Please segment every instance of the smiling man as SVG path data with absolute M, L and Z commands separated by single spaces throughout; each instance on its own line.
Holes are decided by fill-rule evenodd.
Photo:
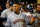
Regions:
M 14 27 L 25 27 L 25 20 L 24 19 L 28 17 L 27 16 L 24 18 L 24 15 L 20 13 L 19 8 L 20 8 L 20 4 L 18 3 L 14 3 L 13 6 L 13 11 L 15 12 L 13 12 L 9 15 L 7 20 L 6 27 L 11 27 L 9 26 Z

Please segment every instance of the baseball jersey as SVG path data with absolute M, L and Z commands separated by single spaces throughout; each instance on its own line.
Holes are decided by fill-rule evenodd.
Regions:
M 1 17 L 5 17 L 4 18 L 8 16 L 11 12 L 9 9 L 6 9 L 1 13 Z
M 18 15 L 13 12 L 14 13 L 11 13 L 8 17 L 6 25 L 8 27 L 8 26 L 11 27 L 9 26 L 14 27 L 23 27 L 22 23 L 24 22 L 18 21 L 20 22 L 16 22 L 16 25 L 14 22 L 19 19 L 19 20 L 22 19 L 24 20 L 26 17 L 28 19 L 28 17 L 20 13 L 19 15 Z M 27 20 L 27 21 L 28 21 L 29 20 Z
M 1 17 L 6 18 L 7 18 L 10 13 L 12 13 L 9 9 L 5 9 L 1 14 Z M 6 23 L 6 22 L 5 20 L 3 23 L 4 27 Z
M 35 27 L 40 27 L 40 14 L 37 13 L 36 15 L 37 17 L 35 20 Z

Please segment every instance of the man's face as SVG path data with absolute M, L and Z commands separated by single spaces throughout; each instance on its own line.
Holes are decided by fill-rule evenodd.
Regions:
M 17 4 L 13 4 L 13 10 L 16 11 L 14 12 L 19 11 L 20 6 Z
M 37 11 L 40 11 L 40 5 L 37 5 Z
M 9 3 L 7 3 L 6 6 L 6 8 L 9 8 Z

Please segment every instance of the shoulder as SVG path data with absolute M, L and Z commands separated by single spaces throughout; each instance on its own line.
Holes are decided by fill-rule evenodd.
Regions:
M 23 17 L 27 17 L 27 15 L 23 13 L 22 14 Z
M 13 11 L 12 13 L 8 15 L 8 17 L 12 17 L 14 15 Z
M 1 13 L 6 12 L 7 12 L 8 9 L 6 9 Z

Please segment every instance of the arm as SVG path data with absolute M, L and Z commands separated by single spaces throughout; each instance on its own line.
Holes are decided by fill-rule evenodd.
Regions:
M 4 18 L 0 17 L 0 22 L 2 22 L 8 19 L 6 18 Z
M 32 18 L 28 24 L 31 25 L 32 25 L 37 17 L 37 15 L 35 14 L 32 15 L 34 16 L 30 18 Z
M 37 17 L 35 16 L 36 17 L 32 17 L 31 21 L 30 19 L 30 24 L 33 24 L 34 22 Z
M 30 21 L 30 25 L 31 23 L 32 25 L 35 20 L 34 16 Z

